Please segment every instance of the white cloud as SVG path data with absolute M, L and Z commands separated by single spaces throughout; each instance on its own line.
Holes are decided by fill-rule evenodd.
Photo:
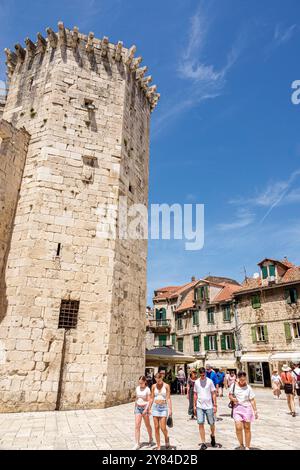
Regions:
M 228 231 L 243 228 L 249 225 L 254 222 L 255 218 L 255 214 L 251 212 L 246 209 L 239 209 L 236 214 L 236 219 L 232 222 L 218 224 L 217 228 L 222 231 Z
M 280 23 L 276 25 L 274 33 L 274 38 L 273 38 L 276 45 L 281 45 L 288 42 L 292 37 L 295 32 L 296 32 L 297 26 L 298 25 L 294 24 L 288 27 L 285 27 Z

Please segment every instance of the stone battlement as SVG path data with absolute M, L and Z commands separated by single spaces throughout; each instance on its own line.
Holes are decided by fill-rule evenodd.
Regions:
M 140 56 L 135 58 L 136 46 L 134 45 L 129 48 L 124 47 L 121 41 L 116 44 L 110 43 L 108 37 L 105 36 L 101 39 L 96 39 L 92 31 L 87 35 L 81 34 L 76 26 L 72 30 L 65 28 L 63 21 L 58 23 L 58 33 L 54 32 L 50 27 L 46 28 L 47 37 L 43 37 L 42 33 L 37 33 L 37 38 L 36 43 L 27 37 L 25 40 L 25 49 L 21 44 L 17 43 L 14 47 L 15 51 L 5 48 L 8 79 L 10 79 L 14 73 L 18 73 L 24 66 L 31 67 L 32 62 L 38 55 L 53 54 L 57 51 L 60 51 L 63 60 L 66 60 L 65 49 L 73 49 L 78 61 L 82 64 L 88 62 L 93 70 L 100 63 L 106 62 L 108 64 L 113 61 L 124 65 L 135 77 L 141 89 L 143 90 L 152 110 L 154 109 L 161 95 L 156 92 L 157 88 L 156 85 L 148 86 L 152 81 L 152 76 L 144 76 L 147 71 L 147 66 L 140 67 L 142 60 Z

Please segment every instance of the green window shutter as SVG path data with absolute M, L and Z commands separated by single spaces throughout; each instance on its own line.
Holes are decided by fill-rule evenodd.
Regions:
M 157 309 L 155 311 L 155 316 L 156 320 L 160 320 L 160 311 L 161 310 Z
M 221 350 L 226 350 L 226 346 L 225 335 L 222 334 L 221 337 Z
M 199 336 L 195 336 L 197 337 L 194 337 L 194 352 L 199 352 L 200 348 L 199 350 Z
M 232 349 L 235 350 L 235 341 L 234 334 L 232 334 L 231 339 Z
M 209 341 L 208 336 L 205 336 L 204 339 L 204 347 L 205 351 L 208 351 L 209 349 Z
M 269 275 L 271 276 L 275 276 L 275 265 L 269 265 Z
M 290 341 L 292 338 L 291 330 L 291 326 L 290 323 L 284 323 L 285 336 L 287 341 Z
M 296 303 L 298 299 L 298 296 L 297 289 L 295 288 L 293 289 L 294 293 L 294 299 Z
M 159 335 L 159 346 L 166 346 L 167 339 L 167 335 Z
M 261 306 L 260 295 L 258 294 L 254 295 L 253 295 L 251 299 L 253 309 L 254 308 L 260 308 Z
M 176 334 L 173 333 L 172 336 L 172 346 L 175 346 L 176 342 Z
M 291 298 L 289 289 L 286 289 L 285 292 L 285 298 L 287 303 L 290 304 L 291 304 Z
M 251 330 L 252 342 L 255 343 L 257 342 L 256 329 L 255 325 L 254 327 L 251 327 Z
M 165 308 L 161 308 L 161 320 L 166 320 L 166 309 Z
M 204 299 L 204 288 L 202 287 L 200 287 L 199 291 L 200 289 L 200 296 L 199 298 L 202 302 Z
M 214 342 L 215 348 L 214 348 L 217 352 L 218 348 L 217 335 L 214 335 Z
M 206 285 L 204 289 L 205 291 L 205 300 L 208 301 L 209 301 L 209 287 L 207 286 Z
M 265 279 L 268 277 L 268 270 L 267 266 L 263 266 L 262 269 L 262 278 Z
M 264 333 L 265 341 L 268 341 L 268 332 L 267 325 L 264 325 L 263 329 L 264 327 Z

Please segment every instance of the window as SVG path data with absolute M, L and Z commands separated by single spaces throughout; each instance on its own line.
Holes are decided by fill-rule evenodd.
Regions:
M 204 338 L 204 346 L 205 350 L 213 351 L 217 350 L 217 336 L 215 335 L 209 335 L 205 337 Z
M 285 298 L 287 303 L 290 304 L 296 304 L 297 302 L 297 289 L 293 288 L 289 288 L 291 289 L 286 289 L 285 294 Z
M 296 323 L 292 323 L 292 327 L 293 335 L 295 339 L 299 339 L 300 337 L 300 322 L 294 322 Z
M 194 345 L 194 352 L 199 352 L 200 350 L 200 338 L 199 336 L 195 336 L 193 339 Z
M 254 343 L 259 342 L 267 342 L 268 340 L 268 335 L 267 326 L 265 325 L 259 325 L 261 326 L 256 326 L 251 328 L 252 336 L 252 340 Z
M 199 311 L 197 310 L 195 311 L 193 311 L 193 325 L 196 326 L 194 325 L 199 325 Z
M 59 317 L 59 321 L 58 328 L 63 328 L 68 330 L 70 329 L 74 329 L 78 326 L 77 325 L 79 306 L 79 301 L 65 300 L 61 300 L 60 312 Z
M 166 346 L 167 340 L 167 335 L 159 335 L 159 346 Z
M 226 333 L 221 335 L 221 349 L 224 350 L 233 350 L 235 349 L 235 345 L 234 336 L 232 333 Z
M 230 304 L 223 306 L 223 321 L 226 322 L 231 322 L 231 306 Z
M 209 288 L 206 284 L 206 286 L 202 286 L 195 289 L 195 300 L 202 301 L 209 301 Z
M 179 352 L 183 352 L 183 338 L 178 338 L 177 343 L 177 348 Z
M 179 330 L 183 328 L 183 325 L 182 314 L 178 314 L 177 319 L 177 329 L 179 329 Z
M 159 308 L 161 309 L 156 309 L 156 313 L 155 316 L 157 325 L 163 326 L 167 324 L 166 317 L 166 309 L 164 308 Z
M 176 342 L 176 335 L 174 332 L 171 336 L 172 344 L 172 346 L 175 346 Z
M 214 308 L 209 308 L 207 311 L 207 322 L 210 324 L 214 324 Z
M 261 269 L 262 273 L 262 277 L 263 279 L 267 279 L 269 277 L 275 277 L 275 265 L 270 265 L 266 266 L 263 266 Z
M 251 299 L 252 306 L 254 309 L 262 307 L 261 306 L 260 294 L 256 294 L 252 296 Z
M 300 339 L 300 322 L 294 322 L 292 323 L 284 323 L 284 327 L 286 339 L 287 341 L 291 341 L 293 339 Z

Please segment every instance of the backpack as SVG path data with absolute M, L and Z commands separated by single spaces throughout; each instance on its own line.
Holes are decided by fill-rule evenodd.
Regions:
M 296 379 L 296 383 L 298 388 L 300 388 L 300 374 L 297 374 L 295 370 L 293 372 L 294 376 Z

